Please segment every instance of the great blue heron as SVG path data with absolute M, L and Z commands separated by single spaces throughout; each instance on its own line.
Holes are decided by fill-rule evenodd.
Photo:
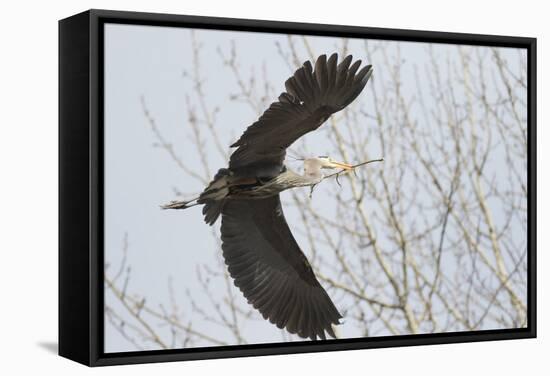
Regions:
M 163 207 L 167 209 L 182 209 L 202 203 L 205 222 L 211 225 L 222 215 L 221 232 L 223 256 L 236 286 L 241 290 L 247 300 L 271 323 L 303 338 L 326 339 L 325 332 L 336 339 L 332 326 L 340 323 L 341 315 L 317 279 L 308 261 L 294 238 L 284 217 L 279 196 L 280 192 L 290 188 L 315 185 L 323 179 L 322 169 L 352 169 L 349 164 L 336 162 L 328 157 L 309 158 L 304 160 L 304 174 L 300 175 L 287 168 L 284 164 L 286 149 L 301 136 L 318 128 L 334 113 L 343 109 L 361 93 L 372 73 L 371 64 L 359 70 L 362 61 L 358 60 L 352 64 L 352 56 L 347 56 L 337 65 L 338 55 L 333 53 L 327 61 L 326 55 L 319 56 L 314 66 L 307 60 L 285 83 L 286 89 L 255 123 L 248 127 L 239 139 L 230 147 L 237 147 L 230 157 L 229 167 L 220 169 L 212 181 L 197 199 L 184 202 L 173 202 Z

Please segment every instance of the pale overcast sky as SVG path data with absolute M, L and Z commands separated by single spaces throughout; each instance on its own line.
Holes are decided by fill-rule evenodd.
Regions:
M 192 68 L 191 35 L 189 30 L 180 28 L 107 24 L 105 34 L 105 259 L 115 269 L 120 263 L 124 233 L 128 234 L 128 262 L 132 269 L 127 291 L 147 296 L 148 302 L 154 305 L 169 302 L 168 279 L 172 278 L 175 293 L 183 309 L 187 309 L 185 290 L 199 289 L 195 272 L 200 264 L 211 264 L 216 269 L 216 253 L 220 251 L 210 228 L 204 224 L 199 208 L 182 211 L 161 211 L 158 206 L 175 198 L 174 187 L 185 193 L 200 192 L 203 187 L 201 183 L 185 176 L 164 150 L 154 146 L 155 138 L 142 110 L 140 96 L 144 97 L 150 112 L 165 138 L 174 144 L 177 155 L 189 165 L 201 163 L 189 140 L 192 134 L 188 124 L 185 95 L 192 95 L 192 84 L 182 73 Z M 249 125 L 256 119 L 257 114 L 246 104 L 228 100 L 228 94 L 238 92 L 238 87 L 228 67 L 224 66 L 217 52 L 218 47 L 228 54 L 231 41 L 235 41 L 242 70 L 248 74 L 251 69 L 260 70 L 264 65 L 266 76 L 279 93 L 284 90 L 283 83 L 292 71 L 278 54 L 277 45 L 287 46 L 287 35 L 201 30 L 195 30 L 196 38 L 203 45 L 201 70 L 206 77 L 204 87 L 209 103 L 219 106 L 218 118 L 223 120 L 219 132 L 222 143 L 227 147 Z M 422 66 L 427 62 L 426 45 L 421 43 L 401 43 L 405 73 L 412 72 L 411 61 Z M 247 328 L 247 337 L 259 342 L 281 341 L 280 331 L 265 321 L 259 320 Z M 135 348 L 106 322 L 105 333 L 105 348 L 106 352 L 135 350 Z M 339 38 L 317 37 L 310 39 L 315 53 L 333 53 L 341 46 Z M 313 155 L 329 154 L 334 150 L 322 135 L 308 135 L 308 143 Z M 384 69 L 384 62 L 368 60 L 361 40 L 351 40 L 347 52 L 374 65 L 374 72 Z M 215 150 L 215 146 L 205 133 L 211 171 L 224 167 L 226 163 Z M 194 322 L 195 326 L 215 337 L 218 331 L 207 323 Z M 442 56 L 453 48 L 445 45 L 434 45 L 434 51 Z M 353 105 L 369 107 L 366 90 Z M 358 332 L 344 324 L 341 330 L 344 336 L 358 336 Z M 298 220 L 297 214 L 290 208 L 286 211 L 288 223 Z M 410 90 L 407 80 L 413 80 L 413 74 L 404 74 L 404 90 Z M 108 292 L 106 302 L 120 308 Z M 322 200 L 323 194 L 321 189 L 313 199 Z M 296 234 L 299 243 L 306 244 L 302 235 Z M 207 297 L 197 294 L 198 303 Z M 379 151 L 372 149 L 371 156 L 376 157 Z

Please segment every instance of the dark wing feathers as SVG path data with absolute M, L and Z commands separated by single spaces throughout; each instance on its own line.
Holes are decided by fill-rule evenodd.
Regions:
M 337 59 L 337 54 L 332 54 L 327 63 L 328 88 L 327 92 L 329 92 L 335 88 L 336 81 Z
M 315 76 L 319 85 L 321 93 L 324 94 L 326 93 L 328 86 L 327 64 L 326 59 L 326 55 L 321 55 L 317 60 L 315 66 Z M 296 78 L 294 77 L 290 80 L 295 80 Z
M 352 65 L 352 55 L 347 56 L 338 65 L 338 54 L 333 54 L 327 59 L 326 55 L 319 56 L 315 63 L 315 69 L 308 60 L 285 83 L 286 91 L 279 96 L 278 101 L 273 103 L 256 122 L 249 126 L 237 141 L 231 147 L 238 147 L 231 156 L 229 165 L 230 169 L 235 169 L 270 164 L 282 166 L 286 149 L 301 136 L 316 129 L 334 113 L 343 109 L 348 105 L 361 93 L 372 73 L 372 68 L 369 64 L 358 71 L 361 61 L 357 60 Z
M 219 207 L 205 208 L 205 213 L 214 219 L 221 210 L 222 218 L 221 234 L 223 254 L 231 276 L 248 301 L 270 322 L 304 338 L 326 338 L 325 332 L 335 338 L 331 324 L 338 324 L 341 316 L 326 292 L 317 280 L 309 263 L 296 242 L 284 218 L 278 195 L 262 199 L 227 199 Z M 232 146 L 237 148 L 231 156 L 229 167 L 233 172 L 251 171 L 256 176 L 265 172 L 276 173 L 282 167 L 286 149 L 301 136 L 316 129 L 334 113 L 343 109 L 361 93 L 372 73 L 371 65 L 359 69 L 361 61 L 352 62 L 352 56 L 347 56 L 339 64 L 337 53 L 328 57 L 322 54 L 313 64 L 307 60 L 285 83 L 286 89 L 255 123 L 250 126 Z
M 340 64 L 338 64 L 336 76 L 336 82 L 335 86 L 337 90 L 341 89 L 344 85 L 346 81 L 348 73 L 348 69 L 350 65 L 352 60 L 352 56 L 348 55 Z
M 304 338 L 326 338 L 325 331 L 335 337 L 331 325 L 338 324 L 341 316 L 325 291 L 316 278 L 309 263 L 292 235 L 283 215 L 279 195 L 261 199 L 250 200 L 244 199 L 231 199 L 226 202 L 222 210 L 222 219 L 221 232 L 223 255 L 230 274 L 236 286 L 241 290 L 248 302 L 258 309 L 264 318 L 274 324 Z

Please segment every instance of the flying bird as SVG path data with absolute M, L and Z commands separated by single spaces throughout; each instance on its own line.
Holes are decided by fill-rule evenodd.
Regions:
M 223 256 L 230 275 L 248 302 L 273 324 L 303 338 L 326 339 L 325 330 L 331 337 L 336 338 L 332 325 L 338 325 L 342 316 L 316 277 L 311 266 L 294 237 L 283 214 L 279 193 L 291 188 L 315 185 L 323 179 L 323 169 L 353 169 L 351 165 L 335 161 L 325 156 L 304 159 L 304 175 L 298 174 L 284 165 L 286 151 L 299 137 L 318 128 L 333 114 L 345 108 L 361 93 L 372 74 L 372 66 L 368 65 L 359 70 L 362 60 L 352 61 L 352 55 L 347 56 L 339 64 L 337 54 L 333 54 L 327 59 L 326 55 L 319 56 L 313 65 L 307 60 L 285 83 L 286 91 L 230 146 L 236 148 L 230 157 L 228 168 L 221 168 L 197 199 L 184 202 L 175 201 L 162 207 L 166 209 L 183 209 L 196 205 L 204 205 L 202 211 L 206 224 L 213 225 L 221 214 L 221 235 Z

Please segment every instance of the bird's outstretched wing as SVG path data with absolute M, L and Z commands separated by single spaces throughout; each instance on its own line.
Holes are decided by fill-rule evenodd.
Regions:
M 372 73 L 372 67 L 368 65 L 359 70 L 362 61 L 358 60 L 352 64 L 352 55 L 347 56 L 338 64 L 338 54 L 333 54 L 327 60 L 326 55 L 322 55 L 316 60 L 314 68 L 308 60 L 285 83 L 286 91 L 279 96 L 278 101 L 274 102 L 255 123 L 248 127 L 238 140 L 231 147 L 239 147 L 231 154 L 229 169 L 236 170 L 240 168 L 268 167 L 277 165 L 282 166 L 286 149 L 301 136 L 316 129 L 334 113 L 343 109 L 349 104 L 361 93 Z
M 325 331 L 335 338 L 331 324 L 338 324 L 341 316 L 326 292 L 316 278 L 309 263 L 294 238 L 285 220 L 278 195 L 266 198 L 250 200 L 242 199 L 227 200 L 222 211 L 221 233 L 223 254 L 230 274 L 236 286 L 241 290 L 248 302 L 258 309 L 265 319 L 281 328 L 285 328 L 291 333 L 295 333 L 304 338 L 326 338 Z

